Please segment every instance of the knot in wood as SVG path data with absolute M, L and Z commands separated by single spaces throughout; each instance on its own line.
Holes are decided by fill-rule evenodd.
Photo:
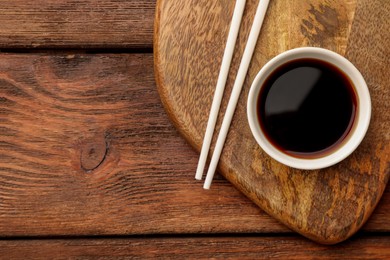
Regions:
M 81 147 L 81 159 L 80 157 L 81 168 L 85 170 L 86 171 L 91 171 L 95 169 L 101 165 L 105 159 L 108 151 L 108 145 L 104 139 L 97 139 L 95 140 L 91 140 Z

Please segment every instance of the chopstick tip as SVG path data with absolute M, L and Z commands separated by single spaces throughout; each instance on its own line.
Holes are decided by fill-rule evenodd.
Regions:
M 205 183 L 203 187 L 203 189 L 208 190 L 210 190 L 210 186 L 212 185 L 208 184 Z

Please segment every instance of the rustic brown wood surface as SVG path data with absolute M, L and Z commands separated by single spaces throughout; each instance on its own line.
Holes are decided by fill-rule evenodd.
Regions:
M 80 235 L 138 234 L 155 233 L 262 232 L 289 231 L 264 214 L 221 178 L 220 189 L 207 193 L 192 179 L 198 156 L 176 132 L 162 108 L 153 77 L 153 59 L 151 54 L 58 55 L 32 54 L 0 54 L 1 109 L 2 115 L 0 194 L 0 236 Z
M 380 199 L 390 176 L 389 100 L 388 71 L 390 64 L 390 52 L 388 46 L 390 38 L 390 2 L 385 0 L 328 1 L 314 0 L 271 1 L 254 56 L 221 158 L 220 169 L 223 175 L 264 210 L 294 230 L 318 242 L 332 244 L 345 240 L 357 231 L 369 217 Z M 349 58 L 361 71 L 369 86 L 373 107 L 373 114 L 368 134 L 358 149 L 348 158 L 335 166 L 315 171 L 302 171 L 289 168 L 273 160 L 260 149 L 251 134 L 246 117 L 246 100 L 250 85 L 261 66 L 274 56 L 286 50 L 301 46 L 318 46 L 333 50 Z M 206 125 L 221 60 L 234 2 L 214 1 L 177 1 L 159 0 L 157 6 L 157 18 L 155 22 L 155 70 L 159 91 L 166 109 L 178 129 L 192 145 L 199 150 Z M 237 69 L 258 1 L 248 1 L 228 83 L 223 108 L 227 102 Z M 219 189 L 218 184 L 211 189 Z
M 138 258 L 173 257 L 206 258 L 276 258 L 285 256 L 299 258 L 389 258 L 390 206 L 390 189 L 387 188 L 378 206 L 358 236 L 336 246 L 321 246 L 300 237 L 261 210 L 218 174 L 212 190 L 205 192 L 193 178 L 198 156 L 171 124 L 161 104 L 154 80 L 151 44 L 155 1 L 104 0 L 100 1 L 0 1 L 0 52 L 9 52 L 0 54 L 0 259 L 21 258 L 118 258 L 131 257 Z M 135 53 L 106 54 L 114 51 Z M 90 48 L 89 54 L 84 53 L 83 48 Z M 110 31 L 112 24 L 125 26 L 117 26 Z M 35 46 L 38 50 L 30 53 Z
M 98 1 L 92 0 L 37 0 L 33 1 L 19 0 L 0 0 L 0 48 L 70 48 L 74 49 L 85 48 L 152 48 L 152 41 L 155 0 L 102 0 Z
M 114 258 L 149 259 L 273 259 L 360 259 L 382 259 L 386 260 L 390 258 L 388 247 L 390 243 L 390 238 L 373 237 L 359 238 L 331 247 L 317 245 L 303 238 L 287 237 L 228 237 L 169 237 L 155 238 L 151 237 L 122 239 L 67 239 L 0 241 L 0 248 L 7 251 L 7 259 L 24 259 L 33 257 L 44 259 L 51 255 L 50 259 L 89 258 L 110 259 Z

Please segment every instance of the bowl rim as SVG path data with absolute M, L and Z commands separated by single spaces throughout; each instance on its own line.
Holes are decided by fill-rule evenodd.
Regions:
M 371 101 L 369 91 L 366 83 L 362 75 L 359 71 L 351 62 L 341 55 L 327 49 L 316 47 L 300 47 L 283 52 L 273 58 L 263 66 L 256 76 L 250 88 L 247 103 L 247 115 L 250 128 L 253 135 L 260 147 L 270 156 L 281 163 L 294 168 L 306 170 L 312 170 L 324 168 L 331 166 L 343 160 L 351 154 L 359 145 L 363 139 L 369 126 L 371 115 Z M 257 117 L 257 98 L 264 82 L 273 70 L 277 68 L 286 62 L 302 58 L 309 58 L 318 59 L 332 64 L 341 70 L 352 81 L 358 101 L 358 107 L 356 117 L 352 131 L 348 135 L 344 142 L 336 149 L 330 153 L 318 158 L 300 158 L 291 156 L 280 151 L 269 142 L 262 132 Z

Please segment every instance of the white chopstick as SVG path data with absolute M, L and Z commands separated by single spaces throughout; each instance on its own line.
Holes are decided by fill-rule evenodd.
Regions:
M 237 0 L 236 3 L 231 23 L 223 58 L 217 83 L 210 113 L 206 130 L 196 173 L 195 178 L 196 179 L 201 181 L 209 150 L 218 115 L 227 79 L 230 66 L 234 51 L 235 45 L 241 22 L 246 1 L 247 0 Z
M 234 113 L 240 94 L 252 57 L 257 41 L 264 19 L 268 6 L 270 0 L 260 0 L 252 26 L 248 39 L 244 52 L 237 75 L 230 98 L 228 105 L 222 124 L 221 128 L 214 151 L 207 174 L 203 189 L 209 189 L 221 154 Z

